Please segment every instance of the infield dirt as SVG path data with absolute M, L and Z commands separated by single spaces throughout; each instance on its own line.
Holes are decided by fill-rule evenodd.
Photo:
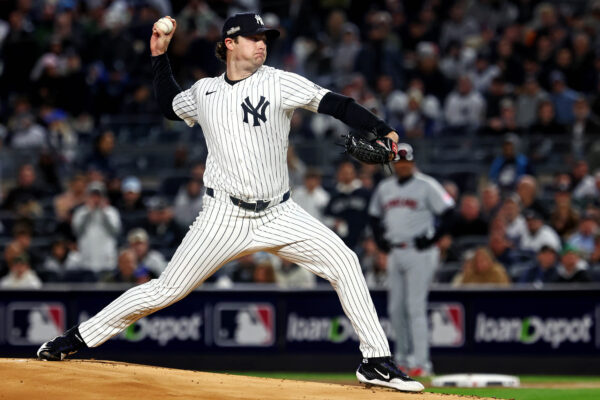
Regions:
M 108 361 L 86 360 L 68 360 L 60 362 L 47 362 L 30 359 L 0 359 L 0 375 L 2 379 L 2 385 L 0 389 L 0 399 L 54 400 L 125 399 L 161 400 L 166 399 L 195 399 L 218 400 L 241 399 L 260 400 L 264 399 L 349 400 L 359 399 L 436 400 L 465 400 L 464 396 L 424 393 L 415 394 L 399 392 L 382 388 L 298 381 L 292 380 L 263 378 L 172 369 Z

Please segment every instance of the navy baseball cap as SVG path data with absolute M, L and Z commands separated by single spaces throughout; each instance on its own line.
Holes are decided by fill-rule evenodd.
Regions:
M 233 38 L 239 36 L 249 36 L 261 33 L 265 33 L 269 40 L 274 39 L 280 36 L 280 32 L 278 30 L 269 28 L 266 27 L 261 16 L 254 13 L 239 13 L 228 18 L 225 22 L 222 29 L 222 39 L 229 38 Z

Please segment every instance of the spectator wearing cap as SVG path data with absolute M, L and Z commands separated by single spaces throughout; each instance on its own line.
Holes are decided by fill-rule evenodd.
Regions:
M 588 211 L 583 214 L 576 233 L 569 237 L 567 243 L 578 251 L 579 255 L 584 259 L 589 260 L 595 248 L 595 239 L 598 233 L 598 224 L 595 213 Z
M 128 176 L 121 182 L 120 191 L 121 191 L 120 196 L 116 203 L 118 209 L 121 213 L 142 212 L 147 211 L 142 196 L 142 185 L 140 179 L 134 176 Z
M 187 229 L 193 222 L 203 208 L 203 197 L 205 190 L 202 180 L 190 178 L 186 184 L 181 186 L 180 187 L 174 199 L 174 206 L 175 220 L 182 229 Z
M 551 213 L 550 218 L 550 226 L 555 230 L 562 240 L 565 240 L 576 231 L 579 223 L 579 213 L 572 207 L 571 194 L 568 182 L 564 181 L 556 184 L 554 195 L 554 208 Z
M 163 255 L 158 251 L 150 248 L 149 237 L 146 231 L 142 228 L 137 228 L 130 231 L 127 236 L 127 240 L 129 247 L 135 252 L 138 262 L 138 267 L 144 267 L 149 270 L 155 275 L 158 276 L 163 272 L 167 265 L 167 263 Z
M 527 230 L 520 243 L 521 250 L 536 252 L 543 246 L 547 245 L 553 248 L 558 252 L 561 247 L 561 241 L 557 233 L 549 226 L 545 224 L 542 216 L 536 209 L 525 209 L 523 213 L 527 226 Z
M 501 71 L 499 67 L 494 64 L 490 64 L 490 56 L 486 51 L 481 51 L 477 54 L 474 67 L 470 74 L 472 78 L 475 89 L 481 93 L 487 92 L 493 80 L 500 75 Z
M 532 266 L 525 271 L 519 278 L 519 283 L 531 283 L 537 286 L 540 286 L 546 283 L 556 282 L 558 277 L 557 272 L 558 258 L 558 254 L 555 249 L 548 245 L 543 245 L 536 254 L 536 259 Z
M 147 201 L 147 215 L 142 227 L 144 228 L 150 237 L 152 243 L 160 243 L 160 249 L 169 250 L 175 248 L 181 240 L 183 235 L 181 230 L 175 221 L 173 209 L 168 203 L 166 199 L 160 196 L 154 196 Z
M 528 157 L 519 151 L 520 140 L 516 134 L 512 133 L 505 135 L 502 145 L 501 154 L 494 159 L 490 167 L 489 174 L 490 180 L 499 186 L 502 191 L 509 191 L 514 189 L 518 181 L 524 176 L 533 174 L 533 169 Z
M 516 117 L 518 126 L 525 129 L 531 127 L 537 120 L 538 109 L 541 102 L 549 99 L 549 94 L 541 88 L 535 76 L 530 75 L 525 78 L 525 82 L 520 91 L 517 97 L 516 104 Z
M 455 90 L 449 94 L 444 103 L 444 116 L 447 126 L 448 133 L 467 133 L 475 131 L 482 125 L 485 111 L 486 104 L 485 100 L 480 93 L 474 90 L 470 77 L 466 75 L 462 75 L 458 80 Z
M 560 263 L 557 268 L 557 276 L 555 282 L 558 283 L 584 283 L 591 282 L 591 279 L 588 273 L 588 265 L 585 260 L 582 259 L 578 250 L 570 244 L 568 244 L 563 247 L 561 252 Z
M 556 111 L 556 120 L 559 124 L 566 125 L 572 124 L 574 121 L 574 117 L 573 106 L 579 96 L 577 92 L 567 87 L 565 80 L 564 74 L 557 70 L 550 74 L 551 87 L 552 91 L 550 97 Z
M 294 201 L 312 216 L 323 222 L 324 220 L 323 212 L 330 199 L 330 195 L 322 186 L 322 176 L 320 171 L 310 167 L 304 175 L 303 185 L 294 188 L 293 193 Z
M 451 88 L 451 81 L 446 78 L 439 68 L 438 49 L 436 45 L 432 42 L 423 41 L 418 44 L 416 49 L 417 57 L 417 67 L 411 71 L 408 71 L 409 75 L 409 82 L 417 79 L 423 83 L 423 94 L 435 96 L 440 102 L 444 100 Z
M 108 203 L 105 185 L 101 182 L 95 181 L 88 184 L 87 191 L 88 195 L 85 204 L 76 210 L 73 216 L 72 225 L 73 231 L 77 238 L 78 248 L 82 255 L 83 267 L 97 273 L 114 268 L 117 262 L 117 239 L 121 229 L 121 221 L 119 211 Z
M 37 275 L 31 268 L 28 257 L 26 253 L 22 253 L 11 259 L 9 266 L 9 273 L 0 280 L 0 288 L 9 289 L 7 288 L 16 289 L 38 289 L 42 287 L 42 282 Z

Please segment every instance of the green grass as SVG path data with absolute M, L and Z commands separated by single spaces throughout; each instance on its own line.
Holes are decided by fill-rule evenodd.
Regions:
M 550 389 L 528 388 L 515 389 L 509 388 L 480 388 L 474 389 L 452 388 L 427 388 L 427 392 L 487 397 L 493 397 L 501 399 L 530 400 L 595 400 L 600 399 L 600 389 Z
M 600 389 L 534 388 L 428 388 L 426 392 L 457 394 L 470 396 L 493 397 L 500 399 L 531 400 L 600 400 Z M 321 381 L 347 383 L 356 381 L 355 375 L 348 373 L 306 373 L 290 372 L 286 373 L 280 372 L 231 372 L 232 374 L 282 379 L 309 381 Z M 522 384 L 565 383 L 583 383 L 600 382 L 600 376 L 560 376 L 538 375 L 525 375 L 520 377 Z M 422 383 L 429 383 L 429 379 L 422 379 Z

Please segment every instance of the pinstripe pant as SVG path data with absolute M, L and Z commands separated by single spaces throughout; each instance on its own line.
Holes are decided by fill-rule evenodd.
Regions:
M 379 321 L 356 255 L 343 242 L 338 236 L 306 212 L 291 199 L 261 212 L 247 211 L 228 202 L 205 195 L 203 210 L 196 219 L 161 276 L 147 283 L 131 288 L 90 319 L 80 324 L 79 330 L 86 344 L 91 347 L 99 346 L 137 320 L 181 300 L 224 264 L 241 256 L 259 251 L 266 251 L 288 260 L 328 280 L 337 292 L 344 310 L 358 335 L 363 357 L 378 357 L 391 355 L 389 345 Z

